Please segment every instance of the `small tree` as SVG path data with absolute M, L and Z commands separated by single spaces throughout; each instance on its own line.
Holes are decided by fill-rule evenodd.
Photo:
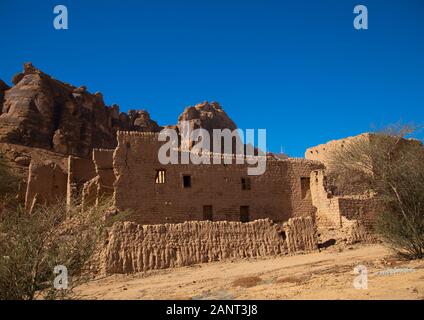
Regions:
M 97 244 L 103 233 L 105 224 L 104 214 L 109 207 L 109 203 L 107 202 L 101 205 L 82 212 L 78 206 L 67 207 L 61 204 L 50 206 L 39 206 L 30 215 L 19 207 L 15 210 L 9 210 L 2 215 L 0 222 L 0 299 L 26 299 L 31 300 L 37 298 L 54 299 L 68 297 L 72 297 L 74 287 L 78 284 L 89 280 L 85 276 L 88 270 L 88 264 L 92 259 Z M 53 273 L 56 266 L 65 266 L 70 277 L 69 286 L 66 290 L 57 290 L 53 286 L 53 282 L 57 274 Z
M 334 153 L 329 164 L 329 181 L 338 186 L 339 193 L 357 191 L 361 192 L 368 191 L 373 193 L 381 199 L 381 211 L 376 213 L 375 225 L 376 230 L 391 247 L 399 253 L 410 258 L 424 258 L 424 147 L 419 140 L 404 139 L 416 129 L 407 125 L 399 127 L 393 126 L 380 133 L 372 134 L 351 141 Z

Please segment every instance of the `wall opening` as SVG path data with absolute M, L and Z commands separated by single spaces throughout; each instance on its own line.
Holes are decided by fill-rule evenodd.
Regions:
M 308 177 L 301 177 L 301 191 L 302 199 L 306 199 L 310 197 L 310 178 Z
M 165 183 L 166 171 L 162 169 L 160 170 L 156 170 L 156 174 L 155 181 L 156 184 L 163 184 Z
M 250 221 L 249 206 L 241 206 L 240 209 L 240 221 L 243 222 L 248 222 Z
M 190 188 L 191 186 L 191 176 L 189 175 L 184 175 L 183 178 L 183 187 L 186 188 Z
M 244 177 L 246 178 L 241 178 L 241 186 L 242 190 L 250 190 L 251 188 L 251 181 L 249 177 Z
M 213 221 L 213 211 L 212 206 L 203 206 L 203 220 L 212 221 Z

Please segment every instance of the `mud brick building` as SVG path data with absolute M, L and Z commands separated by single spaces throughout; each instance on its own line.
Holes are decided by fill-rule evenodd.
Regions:
M 118 145 L 113 155 L 113 168 L 116 178 L 114 185 L 114 201 L 118 210 L 132 210 L 131 220 L 142 224 L 175 223 L 191 220 L 205 220 L 218 221 L 222 220 L 246 222 L 264 218 L 269 218 L 277 222 L 287 221 L 289 217 L 313 215 L 316 210 L 312 203 L 309 180 L 312 171 L 324 167 L 320 162 L 303 159 L 268 160 L 265 174 L 258 176 L 247 176 L 247 164 L 224 164 L 178 164 L 162 165 L 158 159 L 158 152 L 163 142 L 158 141 L 158 133 L 117 132 Z

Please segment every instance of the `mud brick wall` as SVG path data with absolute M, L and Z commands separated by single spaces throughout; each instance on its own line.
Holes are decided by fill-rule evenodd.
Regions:
M 295 217 L 303 216 L 301 217 L 314 216 L 317 210 L 312 201 L 312 197 L 310 180 L 311 172 L 318 169 L 322 169 L 325 167 L 320 162 L 307 160 L 300 158 L 290 158 L 289 160 L 283 160 L 288 162 L 287 182 L 290 187 L 290 200 L 292 208 L 292 216 Z
M 359 141 L 370 142 L 372 135 L 368 133 L 364 133 L 359 135 L 338 140 L 333 140 L 323 144 L 309 148 L 305 152 L 305 158 L 311 160 L 315 160 L 319 161 L 323 163 L 328 167 L 331 163 L 331 158 L 337 153 L 342 151 L 347 146 L 352 143 L 356 143 Z
M 111 196 L 113 193 L 113 185 L 115 181 L 115 177 L 113 169 L 113 156 L 114 150 L 98 149 L 93 149 L 93 160 L 98 179 L 98 183 L 97 198 L 99 199 L 105 196 Z
M 95 168 L 96 176 L 89 181 L 85 182 L 82 191 L 82 202 L 83 208 L 93 205 L 98 204 L 101 200 L 105 198 L 113 195 L 113 185 L 115 180 L 115 176 L 113 170 L 113 154 L 114 150 L 100 149 L 94 149 L 92 153 L 92 157 Z
M 377 213 L 381 211 L 381 207 L 382 203 L 377 197 L 359 198 L 355 198 L 341 197 L 339 200 L 339 204 L 341 215 L 346 218 L 350 220 L 359 220 L 368 228 L 372 228 L 373 222 Z
M 317 209 L 316 217 L 318 226 L 328 228 L 341 228 L 341 215 L 339 203 L 339 199 L 337 197 L 333 197 L 328 193 L 326 189 L 325 174 L 325 170 L 316 170 L 311 173 L 310 184 L 311 182 L 311 193 L 312 203 Z
M 83 210 L 92 206 L 96 204 L 98 199 L 97 198 L 97 193 L 99 186 L 98 180 L 99 180 L 98 176 L 85 183 L 84 184 L 82 190 L 82 206 Z
M 381 209 L 381 201 L 376 197 L 362 195 L 342 196 L 333 196 L 326 191 L 325 170 L 316 170 L 311 173 L 311 191 L 312 201 L 318 210 L 315 216 L 318 229 L 327 229 L 336 230 L 336 236 L 345 240 L 349 243 L 354 243 L 362 241 L 372 242 L 376 239 L 373 235 L 373 224 L 376 215 Z
M 129 273 L 150 270 L 185 266 L 194 264 L 231 259 L 236 259 L 275 255 L 287 252 L 286 245 L 278 226 L 269 220 L 258 220 L 251 223 L 195 221 L 178 224 L 150 225 L 138 225 L 131 222 L 115 223 L 109 232 L 106 246 L 101 255 L 101 261 L 102 271 L 108 274 L 115 273 Z
M 66 196 L 67 184 L 67 175 L 59 165 L 52 161 L 40 162 L 42 163 L 32 162 L 29 167 L 28 180 L 25 201 L 25 206 L 28 211 L 36 204 L 50 204 L 55 203 L 61 200 Z
M 70 205 L 73 199 L 79 198 L 78 193 L 82 190 L 84 183 L 94 178 L 96 174 L 94 163 L 91 159 L 79 158 L 73 156 L 69 156 L 68 161 L 68 171 L 67 194 L 67 204 Z
M 317 249 L 317 245 L 318 241 L 317 236 L 317 231 L 315 223 L 313 217 L 297 217 L 291 218 L 288 222 L 284 224 L 284 230 L 286 237 L 288 252 L 291 253 L 295 253 L 299 251 L 312 251 Z
M 294 216 L 306 216 L 311 214 L 315 211 L 311 198 L 307 195 L 307 191 L 302 193 L 301 182 L 302 177 L 309 178 L 312 170 L 323 165 L 313 161 L 292 159 L 277 161 L 268 161 L 266 172 L 260 176 L 247 176 L 248 165 L 228 164 L 203 164 L 199 165 L 187 164 L 161 165 L 158 160 L 158 151 L 162 144 L 158 139 L 158 135 L 153 133 L 123 132 L 118 132 L 118 146 L 114 153 L 113 165 L 116 178 L 114 186 L 114 199 L 116 207 L 120 210 L 130 209 L 132 213 L 129 219 L 141 224 L 177 223 L 193 220 L 204 220 L 203 210 L 205 206 L 212 206 L 212 221 L 240 221 L 241 206 L 248 207 L 250 221 L 265 218 L 269 218 L 277 222 L 283 222 Z M 166 170 L 165 184 L 156 184 L 155 180 L 157 170 Z M 183 182 L 183 175 L 189 175 L 191 180 L 191 187 L 185 189 Z M 250 190 L 243 190 L 241 180 L 243 178 L 250 179 Z
M 69 157 L 68 168 L 68 172 L 70 173 L 72 180 L 78 183 L 82 181 L 87 181 L 93 178 L 96 174 L 94 162 L 91 159 L 79 158 L 72 156 Z

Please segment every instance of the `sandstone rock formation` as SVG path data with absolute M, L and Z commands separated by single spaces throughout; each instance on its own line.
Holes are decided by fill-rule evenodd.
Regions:
M 5 91 L 9 89 L 9 87 L 5 82 L 0 79 L 0 116 L 2 113 L 2 109 L 4 98 Z
M 213 129 L 229 129 L 231 132 L 237 129 L 236 125 L 217 102 L 212 102 L 210 103 L 206 101 L 198 105 L 187 107 L 178 119 L 177 127 L 182 137 L 181 140 L 181 146 L 185 149 L 189 149 L 193 146 L 193 142 L 186 134 L 187 130 L 193 131 L 193 130 L 201 128 L 207 130 L 211 138 L 210 143 L 210 151 L 217 151 L 217 150 L 213 150 L 213 141 L 214 137 L 213 133 Z M 224 153 L 236 153 L 243 152 L 243 145 L 238 135 L 235 136 L 237 140 L 233 140 L 232 148 L 232 152 L 225 152 L 223 145 L 221 149 L 218 151 Z
M 190 106 L 185 109 L 183 113 L 179 116 L 178 121 L 178 125 L 180 125 L 182 121 L 196 122 L 196 128 L 202 128 L 212 132 L 212 129 L 227 129 L 234 130 L 238 128 L 222 108 L 218 102 L 212 102 L 210 103 L 206 101 L 200 104 L 194 106 Z
M 90 94 L 84 86 L 78 88 L 54 79 L 36 68 L 30 63 L 26 63 L 24 67 L 24 71 L 13 78 L 14 86 L 9 89 L 4 83 L 0 83 L 0 101 L 4 94 L 4 100 L 0 117 L 0 142 L 6 142 L 51 150 L 61 154 L 88 157 L 93 148 L 112 148 L 116 146 L 115 134 L 117 130 L 124 130 L 157 131 L 161 128 L 152 120 L 146 111 L 132 111 L 131 115 L 119 112 L 119 107 L 115 105 L 111 107 L 106 107 L 101 93 Z
M 0 79 L 0 143 L 9 143 L 45 149 L 65 155 L 73 155 L 81 157 L 89 157 L 93 148 L 113 149 L 116 145 L 116 132 L 120 130 L 125 131 L 158 132 L 163 128 L 150 118 L 149 112 L 142 110 L 130 110 L 128 114 L 120 112 L 118 105 L 106 106 L 101 93 L 90 94 L 85 86 L 76 87 L 55 79 L 36 68 L 30 63 L 25 63 L 23 72 L 15 75 L 12 80 L 13 85 L 11 89 Z M 192 107 L 188 107 L 179 117 L 177 126 L 167 126 L 173 128 L 178 128 L 183 121 L 189 121 L 191 129 L 203 128 L 212 133 L 212 129 L 227 129 L 233 130 L 237 127 L 217 102 L 205 102 Z
M 123 130 L 131 131 L 148 132 L 158 132 L 162 130 L 162 127 L 159 126 L 156 121 L 152 120 L 149 113 L 145 110 L 129 110 L 128 115 L 128 124 Z

